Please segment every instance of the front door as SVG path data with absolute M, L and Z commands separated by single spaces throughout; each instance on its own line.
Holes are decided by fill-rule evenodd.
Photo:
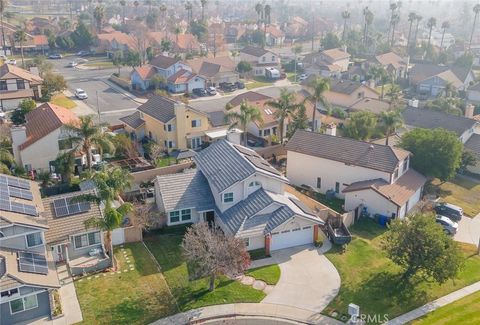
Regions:
M 56 245 L 52 247 L 53 255 L 55 263 L 56 262 L 60 262 L 64 261 L 63 246 L 64 245 Z
M 205 212 L 205 221 L 208 223 L 209 227 L 213 227 L 215 225 L 214 216 L 214 211 L 207 211 L 209 212 Z

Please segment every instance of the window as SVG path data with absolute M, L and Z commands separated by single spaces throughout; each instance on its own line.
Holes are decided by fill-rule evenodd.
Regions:
M 69 139 L 59 139 L 58 142 L 59 150 L 63 150 L 72 149 L 73 145 L 72 146 L 72 141 Z
M 14 288 L 16 289 L 12 289 L 4 291 L 1 292 L 1 296 L 2 298 L 5 297 L 10 297 L 19 293 L 18 290 L 18 288 Z
M 339 182 L 336 182 L 335 185 L 335 192 L 338 193 L 340 192 L 340 186 Z
M 37 295 L 30 295 L 32 296 L 22 297 L 22 298 L 10 301 L 10 306 L 11 314 L 13 314 L 24 311 L 39 307 L 38 306 Z
M 259 135 L 261 138 L 262 134 L 262 130 L 259 130 Z
M 8 90 L 7 84 L 6 80 L 0 80 L 0 90 Z
M 168 140 L 168 148 L 175 148 L 175 142 L 170 140 L 169 142 Z
M 357 95 L 358 100 L 359 99 L 364 97 L 364 92 L 358 92 Z
M 234 197 L 232 192 L 228 192 L 230 193 L 224 193 L 223 196 L 223 202 L 226 203 L 230 203 L 234 201 Z
M 271 58 L 272 62 L 275 62 L 275 56 L 272 56 Z
M 403 166 L 403 171 L 405 172 L 408 168 L 409 159 L 407 157 L 404 161 Z
M 183 209 L 185 210 L 181 210 L 181 219 L 182 221 L 186 221 L 191 220 L 191 210 L 189 209 Z
M 179 222 L 180 220 L 180 211 L 173 211 L 169 213 L 170 219 L 170 223 L 172 223 Z
M 249 247 L 249 238 L 245 238 L 243 239 L 246 247 Z
M 167 124 L 167 131 L 170 132 L 174 131 L 175 128 L 173 124 Z
M 199 119 L 195 119 L 197 120 L 192 120 L 191 123 L 192 127 L 200 127 L 201 125 L 201 120 Z
M 271 134 L 271 130 L 269 129 L 265 129 L 263 133 L 264 133 L 264 136 L 269 136 Z
M 261 187 L 261 183 L 258 181 L 253 181 L 249 183 L 249 187 Z
M 192 138 L 191 141 L 191 148 L 193 149 L 197 149 L 201 147 L 202 145 L 202 139 L 199 137 L 195 137 L 197 138 Z
M 95 245 L 100 243 L 100 232 L 91 232 L 91 233 L 80 235 L 74 237 L 74 241 L 75 249 L 77 249 L 90 246 Z
M 321 188 L 321 177 L 317 177 L 317 186 L 315 187 L 320 188 Z
M 41 233 L 39 232 L 35 232 L 37 233 L 29 234 L 26 236 L 27 242 L 27 247 L 33 247 L 41 245 L 43 243 Z
M 17 89 L 25 89 L 25 84 L 24 80 L 20 79 L 17 79 L 16 82 L 17 85 Z
M 312 227 L 310 226 L 305 226 L 307 227 L 303 227 L 303 230 L 309 229 Z
M 262 57 L 262 62 L 266 62 L 266 57 Z

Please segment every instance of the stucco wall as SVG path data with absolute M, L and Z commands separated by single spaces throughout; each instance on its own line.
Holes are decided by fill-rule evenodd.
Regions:
M 42 317 L 50 317 L 50 308 L 49 295 L 48 291 L 44 291 L 44 292 L 37 294 L 38 307 L 36 308 L 14 314 L 12 315 L 10 311 L 10 307 L 9 303 L 5 303 L 0 305 L 0 310 L 1 314 L 0 321 L 0 325 L 10 325 L 25 322 Z
M 31 165 L 33 169 L 40 170 L 49 170 L 49 162 L 54 161 L 57 157 L 59 153 L 58 141 L 60 134 L 60 128 L 37 141 L 21 151 L 21 159 L 23 166 L 27 165 Z
M 368 211 L 372 216 L 377 213 L 383 215 L 390 216 L 394 213 L 397 214 L 398 207 L 394 204 L 389 201 L 385 198 L 374 191 L 370 189 L 359 191 L 346 193 L 345 198 L 345 209 L 348 211 L 353 210 L 361 204 L 366 207 Z

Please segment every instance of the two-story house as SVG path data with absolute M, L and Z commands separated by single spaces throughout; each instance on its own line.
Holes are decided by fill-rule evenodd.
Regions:
M 410 168 L 409 164 L 411 152 L 388 146 L 325 134 L 298 130 L 286 145 L 287 153 L 287 175 L 294 185 L 307 185 L 322 193 L 332 191 L 340 198 L 345 198 L 345 210 L 350 211 L 361 205 L 367 208 L 370 213 L 403 218 L 420 200 L 423 186 L 426 180 L 423 176 Z
M 344 72 L 348 71 L 350 60 L 351 55 L 344 49 L 338 48 L 333 49 L 325 50 L 321 52 L 307 54 L 302 61 L 306 73 L 308 74 L 319 75 L 324 77 L 335 78 L 340 78 Z
M 156 202 L 159 210 L 167 215 L 167 226 L 187 223 L 206 222 L 219 227 L 227 234 L 244 239 L 248 250 L 264 249 L 267 255 L 274 250 L 311 243 L 319 238 L 319 226 L 324 223 L 318 216 L 292 194 L 284 190 L 289 181 L 254 151 L 245 147 L 231 143 L 226 140 L 220 140 L 201 151 L 193 158 L 198 168 L 179 174 L 157 176 L 155 183 Z
M 14 109 L 18 108 L 20 102 L 25 99 L 37 99 L 41 97 L 41 86 L 43 82 L 42 78 L 35 74 L 10 64 L 3 64 L 0 68 L 0 109 L 4 111 L 14 110 Z
M 43 207 L 38 186 L 35 182 L 0 174 L 0 316 L 0 325 L 7 325 L 28 322 L 40 318 L 50 318 L 52 314 L 52 291 L 60 287 L 57 273 L 51 253 L 45 247 L 45 233 L 48 229 L 47 221 L 43 215 Z
M 274 53 L 265 49 L 259 47 L 247 46 L 240 51 L 240 60 L 245 61 L 251 64 L 254 76 L 266 76 L 266 68 L 271 68 L 278 69 L 280 66 L 280 58 Z
M 408 70 L 408 61 L 404 60 L 401 56 L 393 52 L 388 52 L 386 53 L 375 56 L 374 61 L 373 59 L 371 63 L 380 65 L 385 68 L 388 73 L 396 78 L 405 78 Z

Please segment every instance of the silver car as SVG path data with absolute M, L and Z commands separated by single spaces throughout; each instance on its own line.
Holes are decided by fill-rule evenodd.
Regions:
M 88 98 L 88 96 L 86 92 L 82 89 L 79 88 L 75 90 L 75 95 L 78 99 L 83 100 Z
M 436 222 L 443 227 L 443 230 L 450 235 L 455 235 L 458 229 L 458 223 L 457 223 L 453 221 L 449 218 L 445 216 L 439 215 L 437 215 L 436 218 Z

